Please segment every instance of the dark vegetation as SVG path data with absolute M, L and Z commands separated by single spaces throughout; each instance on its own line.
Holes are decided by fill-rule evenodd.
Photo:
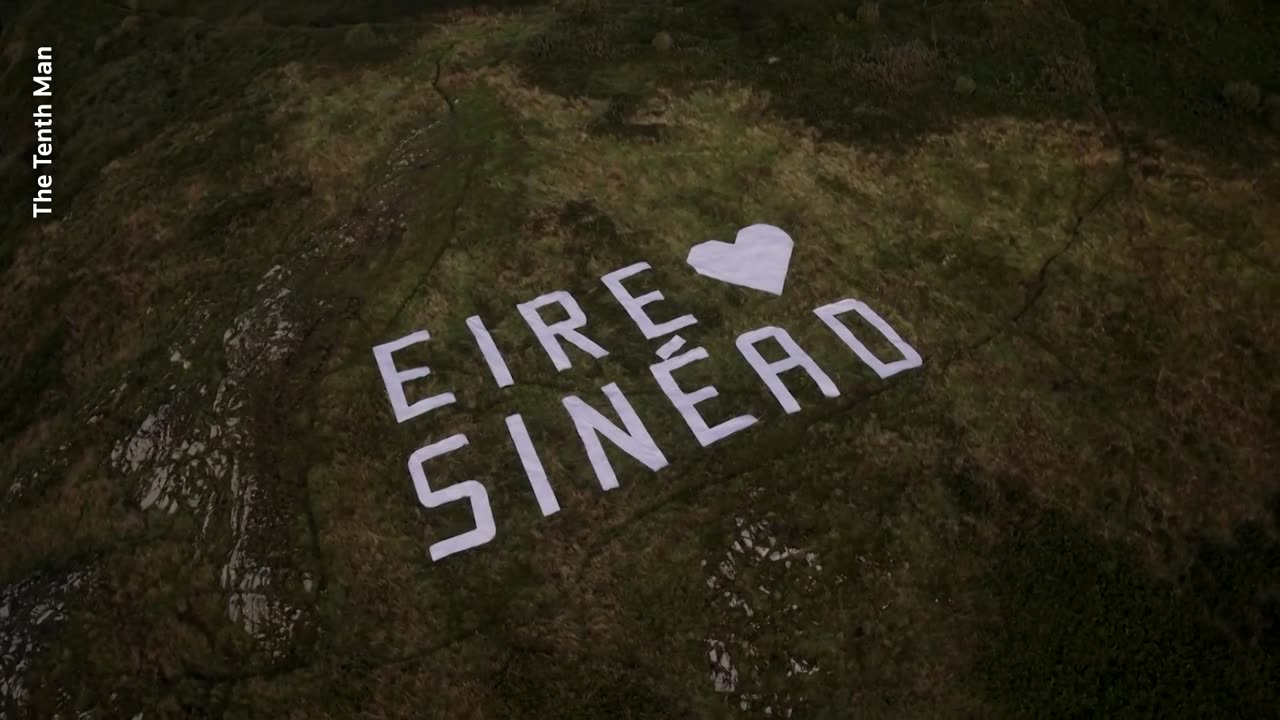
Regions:
M 999 603 L 1001 623 L 996 642 L 981 655 L 976 671 L 1014 717 L 1073 716 L 1084 714 L 1112 717 L 1269 717 L 1280 700 L 1280 536 L 1280 498 L 1271 502 L 1274 515 L 1270 523 L 1242 523 L 1228 542 L 1197 539 L 1190 564 L 1173 578 L 1152 578 L 1125 546 L 1100 540 L 1093 532 L 1057 512 L 1031 509 L 1020 517 L 996 553 L 990 576 Z
M 1075 0 L 994 2 L 782 0 L 495 2 L 25 2 L 0 11 L 0 138 L 0 331 L 0 587 L 93 564 L 106 575 L 33 669 L 31 717 L 104 706 L 113 693 L 159 717 L 665 717 L 737 713 L 736 699 L 709 692 L 702 621 L 723 620 L 698 568 L 737 532 L 732 519 L 769 505 L 776 526 L 824 558 L 824 586 L 801 592 L 791 576 L 746 579 L 785 583 L 784 598 L 821 632 L 802 641 L 826 673 L 809 678 L 796 717 L 1030 717 L 1271 717 L 1280 703 L 1280 504 L 1273 472 L 1280 415 L 1276 325 L 1276 134 L 1280 129 L 1280 12 L 1267 0 Z M 900 160 L 939 132 L 987 147 L 886 170 L 887 202 L 814 161 L 818 190 L 855 207 L 868 243 L 824 243 L 823 271 L 861 279 L 932 352 L 921 374 L 883 385 L 846 368 L 837 405 L 804 386 L 800 417 L 783 417 L 751 376 L 729 362 L 708 373 L 732 408 L 762 417 L 762 434 L 705 452 L 663 427 L 673 467 L 657 478 L 620 463 L 623 489 L 605 496 L 593 486 L 557 400 L 618 379 L 646 420 L 670 412 L 646 375 L 651 352 L 599 285 L 596 265 L 640 260 L 669 238 L 623 217 L 602 186 L 584 180 L 574 199 L 537 204 L 521 180 L 560 159 L 531 149 L 549 130 L 465 74 L 510 65 L 528 90 L 600 102 L 582 132 L 620 152 L 576 166 L 623 164 L 622 152 L 648 148 L 657 166 L 691 133 L 640 112 L 696 92 L 736 84 L 771 97 L 766 109 L 743 107 L 745 120 Z M 226 370 L 222 331 L 249 305 L 261 276 L 324 233 L 356 237 L 352 250 L 299 280 L 301 347 L 283 368 L 254 382 L 245 416 L 262 438 L 242 460 L 261 474 L 274 523 L 264 552 L 313 574 L 314 596 L 296 581 L 280 590 L 307 610 L 295 643 L 274 655 L 229 621 L 219 574 L 229 552 L 223 495 L 209 535 L 191 515 L 139 511 L 134 481 L 106 468 L 111 448 L 177 387 L 214 386 Z M 466 425 L 477 451 L 441 473 L 489 478 L 502 534 L 474 557 L 433 567 L 423 547 L 466 515 L 417 509 L 402 468 L 405 453 L 453 424 Z M 391 426 L 367 350 L 416 326 L 432 327 L 432 368 L 458 385 L 461 402 L 430 423 Z M 557 377 L 510 315 L 527 294 L 492 278 L 572 290 L 614 357 Z M 36 44 L 55 46 L 57 223 L 29 222 L 30 60 Z M 678 161 L 636 181 L 635 198 L 689 220 L 682 241 L 735 227 L 743 197 L 798 224 L 812 209 L 709 185 L 686 186 L 676 202 L 642 194 L 695 163 Z M 768 321 L 802 329 L 811 307 L 769 307 L 658 275 L 671 306 L 696 309 L 714 359 L 732 356 L 731 333 Z M 1056 177 L 1033 137 L 1011 152 L 982 121 L 1073 121 L 1119 160 Z M 537 518 L 495 417 L 520 407 L 561 486 L 566 512 Z M 491 321 L 521 380 L 517 403 L 475 374 L 461 318 L 474 311 Z M 516 19 L 481 38 L 417 47 L 424 36 L 499 9 Z M 791 190 L 765 167 L 732 167 L 733 137 L 715 157 L 766 189 Z M 784 671 L 795 637 L 772 628 L 757 643 Z M 401 137 L 426 123 L 407 169 L 384 166 Z M 849 358 L 813 340 L 824 367 Z M 169 356 L 190 332 L 188 371 Z M 796 688 L 777 670 L 756 689 Z M 563 243 L 541 256 L 527 245 L 549 237 Z M 9 499 L 5 480 L 22 477 L 24 492 Z
M 559 93 L 581 93 L 622 102 L 644 91 L 605 69 L 637 62 L 653 63 L 666 81 L 716 82 L 731 79 L 768 89 L 778 98 L 777 108 L 838 139 L 865 142 L 891 137 L 901 139 L 974 115 L 1016 113 L 1032 117 L 1086 117 L 1099 112 L 1110 114 L 1123 130 L 1133 125 L 1151 128 L 1241 161 L 1257 160 L 1256 147 L 1242 129 L 1258 125 L 1260 100 L 1249 100 L 1241 113 L 1241 87 L 1251 96 L 1275 95 L 1280 71 L 1272 40 L 1280 30 L 1280 14 L 1263 0 L 1205 3 L 1192 0 L 1148 0 L 1122 4 L 1089 0 L 1027 3 L 939 2 L 863 2 L 834 0 L 611 3 L 600 0 L 570 2 L 561 22 L 533 43 L 529 62 L 531 75 Z M 949 94 L 959 75 L 973 79 L 977 89 L 969 99 L 956 103 Z M 673 48 L 656 54 L 650 40 L 663 35 Z

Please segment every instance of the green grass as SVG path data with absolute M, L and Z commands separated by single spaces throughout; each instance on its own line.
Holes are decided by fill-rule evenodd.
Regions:
M 18 209 L 0 220 L 0 402 L 0 593 L 15 590 L 0 631 L 33 640 L 22 703 L 0 696 L 0 716 L 193 717 L 766 717 L 1058 717 L 1253 717 L 1277 705 L 1277 399 L 1276 137 L 1261 109 L 1245 112 L 1220 95 L 1227 83 L 1254 82 L 1264 97 L 1278 92 L 1275 15 L 1262 3 L 881 3 L 874 25 L 850 2 L 437 3 L 235 3 L 207 11 L 187 2 L 136 3 L 24 4 L 3 20 L 0 99 L 25 108 L 32 46 L 57 47 L 57 222 L 33 224 L 23 214 L 26 120 L 5 121 L 0 195 Z M 682 335 L 711 356 L 677 376 L 688 388 L 714 383 L 721 396 L 699 407 L 713 420 L 751 412 L 761 422 L 711 448 L 700 448 L 648 372 L 656 356 L 598 278 L 638 260 L 654 265 L 636 284 L 662 290 L 655 316 L 696 315 Z M 776 298 L 696 277 L 683 262 L 690 246 L 756 222 L 779 224 L 797 241 L 785 293 Z M 602 492 L 560 400 L 570 393 L 604 409 L 603 384 L 619 384 L 671 463 L 657 474 L 610 449 L 621 487 Z M 471 445 L 429 465 L 433 482 L 483 481 L 499 528 L 493 543 L 432 564 L 426 547 L 471 525 L 464 507 L 419 508 L 404 464 L 414 449 L 458 431 Z M 865 300 L 924 355 L 924 367 L 880 381 L 811 312 L 846 296 Z M 786 416 L 733 346 L 744 330 L 783 326 L 836 381 L 842 396 L 827 400 L 803 374 L 786 376 L 803 410 Z M 553 289 L 573 293 L 608 356 L 596 362 L 570 348 L 573 370 L 557 374 L 514 306 Z M 423 328 L 433 339 L 404 356 L 433 368 L 413 392 L 455 391 L 458 403 L 397 425 L 369 348 Z M 502 419 L 522 414 L 563 510 L 541 517 Z M 232 611 L 247 589 L 226 579 L 234 557 L 237 578 L 263 568 L 262 601 L 277 608 L 257 635 Z M 464 323 L 482 316 L 518 383 L 495 387 Z M 733 550 L 746 528 L 765 528 L 774 547 L 795 549 L 788 565 Z M 732 694 L 713 691 L 710 640 L 727 647 L 739 676 Z M 140 507 L 161 470 L 178 507 Z M 133 467 L 142 439 L 166 450 Z M 84 586 L 63 592 L 57 579 L 84 570 Z

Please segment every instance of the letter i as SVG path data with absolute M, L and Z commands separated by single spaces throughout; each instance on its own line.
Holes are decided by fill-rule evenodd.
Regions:
M 548 481 L 545 470 L 538 457 L 522 418 L 520 414 L 514 414 L 506 418 L 506 423 L 526 474 L 533 489 L 543 516 L 548 516 L 559 511 L 560 507 L 554 492 Z
M 512 376 L 502 356 L 495 343 L 480 317 L 478 315 L 467 318 L 466 323 L 480 349 L 493 377 L 500 388 L 507 387 L 514 384 Z

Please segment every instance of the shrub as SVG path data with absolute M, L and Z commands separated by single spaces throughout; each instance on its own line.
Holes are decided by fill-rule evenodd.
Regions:
M 344 36 L 344 43 L 346 47 L 355 50 L 368 50 L 377 47 L 379 43 L 379 38 L 373 29 L 366 23 L 361 23 L 350 28 Z
M 1257 85 L 1246 81 L 1229 82 L 1224 88 L 1223 96 L 1227 103 L 1236 109 L 1248 112 L 1252 112 L 1260 107 L 1262 100 L 1261 91 Z
M 894 92 L 912 88 L 931 81 L 940 69 L 941 63 L 937 53 L 919 40 L 912 40 L 904 44 L 884 46 L 864 50 L 841 62 L 859 82 L 875 85 Z
M 977 88 L 976 82 L 969 76 L 965 75 L 961 75 L 956 78 L 955 85 L 955 93 L 966 96 L 973 94 Z
M 672 36 L 668 33 L 664 31 L 657 33 L 652 40 L 652 44 L 655 49 L 661 52 L 666 52 L 672 49 L 674 42 Z
M 593 22 L 599 18 L 600 12 L 600 8 L 596 0 L 570 0 L 560 7 L 566 15 L 580 22 L 588 23 Z
M 868 0 L 860 5 L 856 13 L 857 21 L 861 24 L 871 26 L 879 23 L 880 17 L 879 3 Z
M 1087 55 L 1079 54 L 1066 55 L 1056 54 L 1046 60 L 1041 67 L 1040 76 L 1041 81 L 1051 92 L 1084 95 L 1092 94 L 1094 87 L 1095 66 Z

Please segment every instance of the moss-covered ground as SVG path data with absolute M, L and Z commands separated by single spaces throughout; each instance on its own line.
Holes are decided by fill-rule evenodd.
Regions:
M 347 2 L 25 1 L 0 9 L 0 198 L 0 675 L 0 718 L 143 718 L 1272 717 L 1280 705 L 1280 106 L 1280 11 L 1264 0 L 775 1 Z M 757 425 L 702 449 L 649 373 L 659 342 L 646 340 L 599 278 L 641 260 L 653 267 L 634 284 L 663 292 L 654 317 L 696 316 L 680 334 L 711 356 L 677 374 L 686 389 L 713 383 L 720 397 L 698 406 L 710 420 L 751 413 Z M 684 264 L 690 247 L 754 223 L 782 226 L 796 243 L 781 297 L 707 280 Z M 657 473 L 610 449 L 620 488 L 602 491 L 561 399 L 574 394 L 611 416 L 602 385 L 619 386 L 671 464 Z M 428 465 L 434 483 L 483 482 L 498 526 L 493 542 L 434 563 L 427 546 L 471 527 L 466 504 L 421 508 L 405 465 L 413 450 L 457 433 L 470 445 Z M 880 380 L 812 312 L 844 297 L 864 300 L 921 353 L 923 366 Z M 781 326 L 830 374 L 841 395 L 828 399 L 801 371 L 784 374 L 802 409 L 787 415 L 733 345 L 740 333 Z M 55 49 L 55 215 L 30 219 L 31 79 L 38 46 Z M 515 306 L 556 289 L 577 299 L 604 359 L 569 348 L 572 369 L 558 373 Z M 412 396 L 454 391 L 458 402 L 398 424 L 370 349 L 421 329 L 432 340 L 396 357 L 432 367 Z M 562 509 L 542 517 L 503 419 L 521 413 Z M 496 386 L 465 323 L 483 317 L 517 383 Z

